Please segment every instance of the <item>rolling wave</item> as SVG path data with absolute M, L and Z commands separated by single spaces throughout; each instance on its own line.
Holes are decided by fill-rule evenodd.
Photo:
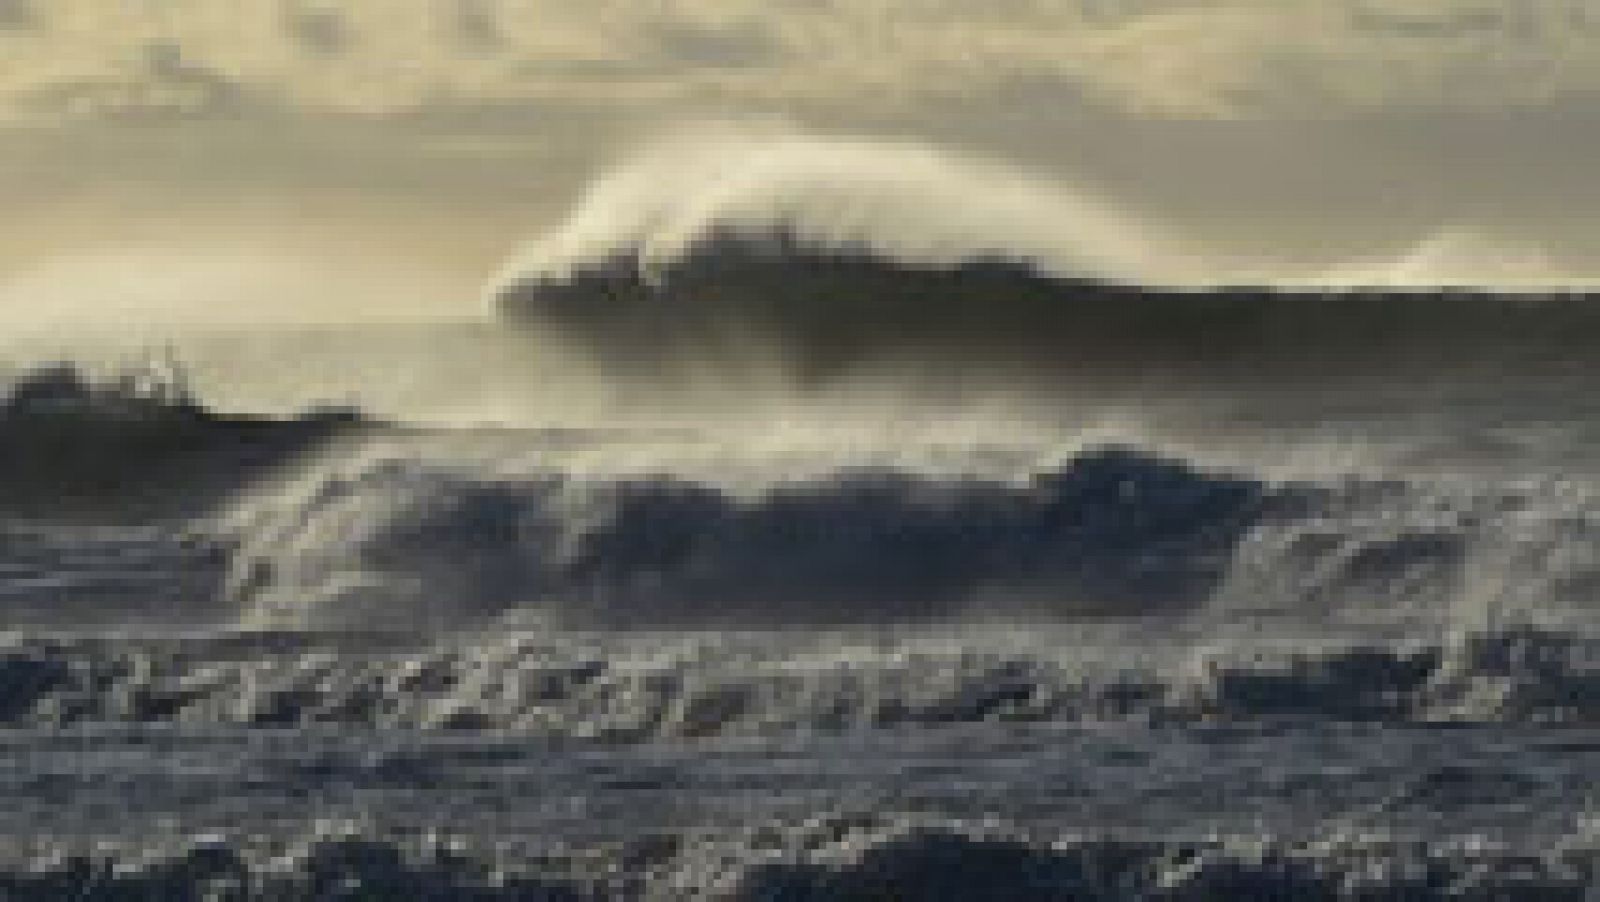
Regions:
M 1122 444 L 1078 450 L 1064 462 L 1004 475 L 941 473 L 907 467 L 843 468 L 724 486 L 712 478 L 573 470 L 531 462 L 502 470 L 410 457 L 381 456 L 311 468 L 293 487 L 241 503 L 216 535 L 231 548 L 227 595 L 249 623 L 297 627 L 369 622 L 445 626 L 496 618 L 511 610 L 557 627 L 803 626 L 935 622 L 1067 621 L 1106 616 L 1350 618 L 1471 625 L 1509 617 L 1571 621 L 1591 610 L 1600 567 L 1593 540 L 1600 500 L 1587 480 L 1557 475 L 1486 480 L 1478 477 L 1282 479 L 1201 467 Z
M 1600 568 L 1593 541 L 1600 501 L 1589 478 L 1560 472 L 1394 478 L 1282 477 L 1189 462 L 1127 444 L 1089 445 L 1066 456 L 963 445 L 975 470 L 906 448 L 867 467 L 859 453 L 803 466 L 784 457 L 748 472 L 712 461 L 685 470 L 659 442 L 607 449 L 534 432 L 457 436 L 361 427 L 365 439 L 321 447 L 351 420 L 227 422 L 197 411 L 170 443 L 101 476 L 117 481 L 136 462 L 153 497 L 189 519 L 138 512 L 125 503 L 73 511 L 38 475 L 46 465 L 67 480 L 92 480 L 72 456 L 100 454 L 105 442 L 51 452 L 39 436 L 112 429 L 127 443 L 125 419 L 10 422 L 0 453 L 27 445 L 39 467 L 6 469 L 0 493 L 42 492 L 58 501 L 47 519 L 12 519 L 0 533 L 0 597 L 14 622 L 100 623 L 136 613 L 291 628 L 386 624 L 398 630 L 467 628 L 511 615 L 555 627 L 757 627 L 1075 620 L 1112 616 L 1408 619 L 1461 626 L 1510 616 L 1569 622 L 1591 610 Z M 490 455 L 484 460 L 443 450 L 463 444 Z

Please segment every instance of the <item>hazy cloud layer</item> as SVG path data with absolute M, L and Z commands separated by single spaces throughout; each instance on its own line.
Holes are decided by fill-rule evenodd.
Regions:
M 1053 91 L 1145 117 L 1208 118 L 1345 115 L 1399 107 L 1490 109 L 1551 104 L 1600 84 L 1600 16 L 1586 0 L 1110 0 L 439 0 L 337 3 L 329 0 L 0 0 L 0 116 L 9 121 L 42 122 L 118 117 L 206 117 L 293 113 L 388 116 L 464 107 L 479 109 L 542 103 L 715 104 L 772 111 L 825 108 L 880 111 L 921 108 L 958 100 L 1045 95 Z

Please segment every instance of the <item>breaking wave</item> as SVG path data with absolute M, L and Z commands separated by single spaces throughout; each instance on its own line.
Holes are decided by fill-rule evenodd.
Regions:
M 1552 302 L 1575 291 L 1533 280 L 1491 281 L 1498 289 L 1421 282 L 1458 259 L 1482 257 L 1482 242 L 1441 237 L 1395 264 L 1261 287 L 1235 287 L 1195 276 L 1190 255 L 1105 206 L 1046 181 L 895 142 L 773 138 L 674 142 L 600 179 L 566 222 L 513 258 L 486 291 L 505 319 L 557 334 L 617 374 L 641 367 L 655 379 L 665 370 L 787 367 L 806 381 L 909 363 L 942 370 L 1000 370 L 1014 382 L 1018 370 L 1070 373 L 1069 387 L 1095 369 L 1119 385 L 1135 363 L 1148 373 L 1166 367 L 1269 379 L 1317 380 L 1375 370 L 1385 377 L 1442 363 L 1523 366 L 1543 360 L 1578 361 L 1600 334 L 1600 305 Z
M 1107 616 L 1365 618 L 1467 625 L 1511 616 L 1570 621 L 1592 611 L 1600 566 L 1594 543 L 1600 501 L 1590 482 L 1573 476 L 1281 479 L 1185 463 L 1126 445 L 1101 445 L 1074 452 L 1062 463 L 986 475 L 925 471 L 909 466 L 857 467 L 723 485 L 710 476 L 611 473 L 524 462 L 503 470 L 391 454 L 340 460 L 307 470 L 294 484 L 240 504 L 215 535 L 231 548 L 226 595 L 254 625 L 332 627 L 380 620 L 400 628 L 481 622 L 511 612 L 562 628 L 827 625 L 948 622 L 1066 621 Z
M 674 470 L 672 452 L 652 441 L 605 450 L 602 441 L 535 434 L 437 436 L 365 425 L 346 442 L 326 443 L 360 422 L 341 418 L 235 421 L 197 410 L 162 414 L 151 428 L 168 442 L 141 456 L 123 453 L 144 426 L 124 413 L 13 418 L 0 450 L 12 456 L 0 493 L 15 509 L 0 537 L 0 596 L 15 623 L 93 621 L 162 610 L 261 627 L 336 628 L 381 622 L 397 630 L 468 628 L 508 616 L 557 628 L 825 626 L 965 622 L 1065 622 L 1105 617 L 1251 617 L 1405 619 L 1459 625 L 1528 616 L 1550 623 L 1579 620 L 1592 610 L 1600 572 L 1594 541 L 1600 503 L 1592 478 L 1559 470 L 1510 476 L 1286 477 L 1190 461 L 1124 443 L 1026 452 L 962 446 L 969 462 L 952 470 L 909 448 L 869 466 L 858 452 L 804 467 L 781 459 L 739 475 L 732 462 Z M 108 480 L 132 479 L 166 503 L 187 497 L 186 519 L 138 517 L 127 502 L 99 500 L 122 525 L 93 523 L 93 511 L 56 510 L 53 519 L 16 518 L 24 490 L 63 506 L 43 467 L 70 484 L 93 485 L 94 466 L 67 466 L 71 454 L 98 455 L 119 446 Z M 51 452 L 53 439 L 110 428 L 122 444 L 88 440 Z M 490 454 L 446 452 L 457 445 Z
M 511 259 L 492 287 L 523 281 L 559 281 L 607 263 L 620 253 L 632 256 L 632 267 L 643 274 L 663 273 L 713 235 L 731 233 L 760 236 L 780 229 L 819 247 L 864 247 L 884 256 L 925 266 L 952 266 L 976 257 L 997 256 L 1031 261 L 1043 271 L 1066 276 L 1154 280 L 1165 263 L 1150 225 L 1137 222 L 1083 191 L 1012 168 L 909 142 L 789 136 L 757 137 L 728 134 L 689 136 L 660 143 L 598 179 L 565 222 Z
M 1178 609 L 1204 599 L 1220 578 L 1233 548 L 1270 507 L 1262 483 L 1197 471 L 1120 446 L 1084 453 L 1058 469 L 1033 474 L 1019 484 L 983 478 L 953 478 L 893 470 L 848 470 L 803 481 L 777 482 L 747 498 L 714 485 L 668 476 L 611 478 L 552 473 L 498 479 L 410 461 L 388 460 L 314 479 L 287 501 L 255 511 L 235 560 L 233 590 L 266 622 L 329 624 L 376 615 L 446 622 L 516 606 L 540 609 L 561 625 L 860 623 L 1019 616 L 1061 617 Z

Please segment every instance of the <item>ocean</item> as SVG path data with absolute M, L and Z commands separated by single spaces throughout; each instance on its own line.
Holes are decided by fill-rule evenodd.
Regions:
M 1109 354 L 1095 333 L 1059 331 L 1021 353 L 934 354 L 923 338 L 884 329 L 818 368 L 816 355 L 631 359 L 621 376 L 518 322 L 170 333 L 162 337 L 197 397 L 128 411 L 105 399 L 37 401 L 40 360 L 77 359 L 88 387 L 153 343 L 152 335 L 18 344 L 0 454 L 12 474 L 0 523 L 0 786 L 0 895 L 17 898 L 856 899 L 1586 899 L 1599 876 L 1600 640 L 1591 610 L 1600 575 L 1600 494 L 1584 315 L 1542 332 L 1519 307 L 1497 343 L 1448 318 L 1362 355 L 1359 337 L 1296 334 L 1291 354 L 1247 342 L 1221 359 L 1127 337 Z M 302 414 L 332 402 L 364 413 Z

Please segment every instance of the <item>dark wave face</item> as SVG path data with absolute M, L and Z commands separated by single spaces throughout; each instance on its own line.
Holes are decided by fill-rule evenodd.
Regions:
M 513 322 L 567 336 L 618 373 L 639 372 L 655 378 L 698 362 L 777 356 L 804 382 L 827 381 L 864 368 L 963 368 L 975 372 L 1052 378 L 1081 388 L 1084 378 L 1111 384 L 1165 374 L 1169 386 L 1188 379 L 1286 379 L 1303 386 L 1326 378 L 1374 383 L 1449 366 L 1464 372 L 1583 364 L 1600 334 L 1600 308 L 1582 295 L 1433 290 L 1220 288 L 1174 289 L 1048 275 L 1029 261 L 979 257 L 934 268 L 904 263 L 865 247 L 817 245 L 787 232 L 749 234 L 726 231 L 713 234 L 646 272 L 642 249 L 626 248 L 574 272 L 517 276 L 497 290 L 498 309 Z

